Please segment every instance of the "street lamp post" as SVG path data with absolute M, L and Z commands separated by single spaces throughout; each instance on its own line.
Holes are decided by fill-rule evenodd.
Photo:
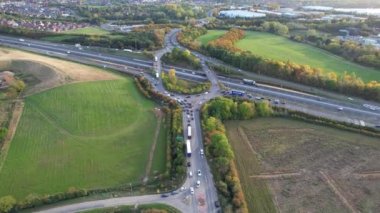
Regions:
M 130 192 L 132 196 L 132 185 L 133 184 L 129 183 L 130 187 Z

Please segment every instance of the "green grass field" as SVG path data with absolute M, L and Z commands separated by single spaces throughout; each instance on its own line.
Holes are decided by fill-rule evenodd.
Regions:
M 144 176 L 157 122 L 154 112 L 155 104 L 142 96 L 136 88 L 132 79 L 122 79 L 118 80 L 71 84 L 59 87 L 27 97 L 23 114 L 3 167 L 0 173 L 0 196 L 7 195 L 12 195 L 21 200 L 30 193 L 49 194 L 65 191 L 70 187 L 85 188 L 98 188 L 116 186 L 133 182 L 139 182 Z M 162 132 L 156 148 L 164 150 L 156 150 L 158 157 L 154 157 L 155 162 L 150 171 L 164 172 L 166 159 L 165 160 L 166 141 L 165 134 Z
M 223 35 L 226 31 L 224 30 L 210 30 L 207 32 L 208 33 L 197 38 L 197 41 L 201 42 L 202 44 L 206 44 L 213 40 L 217 39 L 218 38 Z
M 310 46 L 310 45 L 294 42 L 286 38 L 269 33 L 246 31 L 246 37 L 235 44 L 239 49 L 250 51 L 257 55 L 267 58 L 283 61 L 289 61 L 304 65 L 308 65 L 311 67 L 321 68 L 327 71 L 335 71 L 338 75 L 342 74 L 346 71 L 348 73 L 354 73 L 364 81 L 367 82 L 373 80 L 380 81 L 380 70 L 378 70 L 358 65 L 321 49 Z M 198 38 L 198 39 L 202 44 L 206 44 L 212 40 L 222 35 L 226 31 L 218 30 L 210 30 L 209 33 Z
M 354 175 L 363 172 L 370 174 L 377 174 L 380 163 L 380 152 L 379 139 L 359 134 L 296 120 L 281 118 L 258 118 L 250 121 L 230 121 L 226 122 L 227 135 L 235 153 L 237 167 L 243 190 L 248 204 L 249 212 L 278 212 L 277 208 L 282 212 L 296 212 L 299 208 L 306 212 L 318 210 L 315 212 L 347 212 L 346 208 L 321 176 L 320 171 L 324 171 L 331 178 L 342 193 L 356 210 L 362 212 L 376 212 L 380 210 L 376 202 L 380 197 L 380 180 L 374 179 L 359 178 Z M 254 175 L 275 175 L 281 173 L 299 173 L 299 176 L 278 178 L 272 177 L 268 179 L 253 178 Z
M 68 34 L 74 34 L 91 35 L 106 35 L 110 34 L 110 32 L 102 29 L 99 27 L 83 27 L 85 28 L 81 28 L 65 31 L 61 33 Z

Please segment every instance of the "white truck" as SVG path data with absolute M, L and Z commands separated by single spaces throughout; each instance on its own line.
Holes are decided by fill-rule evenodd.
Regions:
M 188 125 L 188 132 L 187 130 L 188 134 L 188 139 L 191 139 L 192 136 L 191 127 L 192 126 Z
M 191 157 L 191 144 L 190 140 L 187 140 L 186 143 L 186 149 L 187 157 Z

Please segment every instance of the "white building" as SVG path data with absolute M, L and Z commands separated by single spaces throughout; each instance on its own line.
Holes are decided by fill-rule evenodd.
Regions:
M 266 14 L 262 13 L 260 13 L 244 10 L 224 10 L 219 12 L 219 16 L 223 17 L 234 18 L 261 18 L 266 17 Z

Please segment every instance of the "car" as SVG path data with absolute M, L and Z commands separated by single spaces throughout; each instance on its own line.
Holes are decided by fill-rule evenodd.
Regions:
M 202 149 L 200 149 L 200 154 L 203 155 L 204 155 L 204 150 Z
M 192 171 L 189 171 L 189 177 L 193 177 L 193 175 Z
M 169 197 L 169 195 L 167 194 L 161 194 L 161 197 L 164 198 Z
M 22 39 L 19 39 L 20 42 L 24 42 L 26 40 Z
M 219 208 L 220 206 L 220 205 L 219 201 L 215 201 L 214 203 L 216 208 Z
M 279 99 L 275 99 L 274 102 L 275 104 L 279 104 L 280 103 Z
M 191 117 L 191 120 L 194 120 L 194 117 Z
M 175 195 L 179 193 L 177 191 L 173 191 L 172 190 L 171 195 Z
M 349 97 L 348 96 L 348 100 L 353 101 L 353 98 Z
M 197 180 L 196 183 L 196 187 L 199 188 L 200 186 L 200 180 Z
M 67 54 L 70 54 L 72 52 L 68 51 L 67 50 Z
M 339 111 L 343 111 L 343 107 L 338 107 L 337 110 Z
M 201 176 L 201 170 L 198 170 L 197 173 L 198 176 Z
M 191 167 L 191 163 L 189 162 L 187 162 L 187 166 L 190 167 Z
M 194 194 L 194 188 L 192 187 L 190 187 L 190 192 L 193 196 Z
M 203 94 L 207 95 L 209 93 L 207 91 Z
M 190 98 L 190 95 L 189 95 L 187 96 L 186 97 L 186 98 Z

